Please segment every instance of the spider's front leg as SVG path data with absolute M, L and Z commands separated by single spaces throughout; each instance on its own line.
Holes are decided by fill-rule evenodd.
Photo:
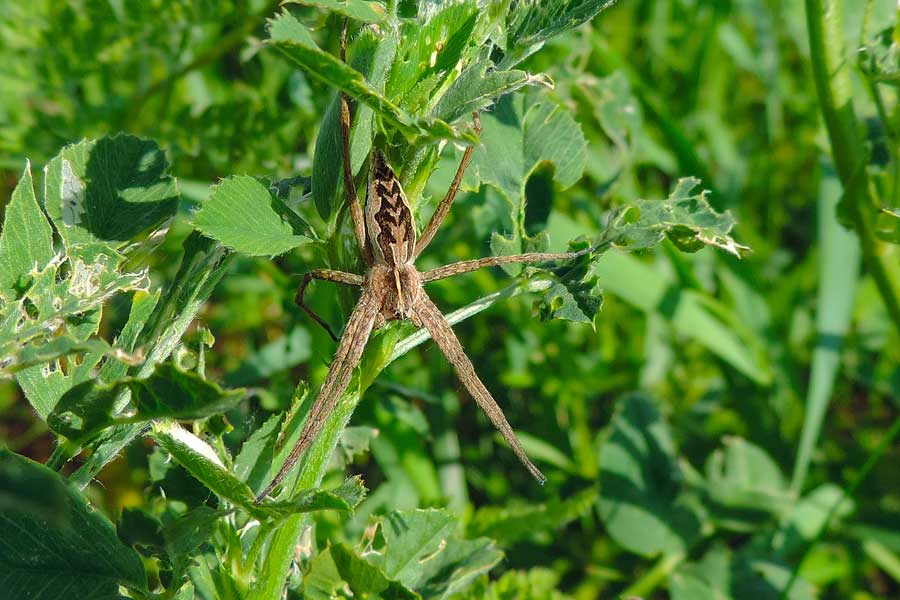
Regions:
M 373 253 L 367 242 L 363 211 L 356 190 L 355 182 L 353 177 L 350 153 L 350 126 L 351 118 L 349 106 L 349 97 L 341 90 L 339 94 L 340 102 L 340 121 L 342 152 L 342 169 L 345 195 L 352 217 L 355 237 L 366 264 L 370 266 L 373 264 Z M 346 41 L 348 20 L 345 19 L 340 40 L 340 52 L 341 60 L 346 63 Z
M 509 264 L 519 264 L 570 260 L 591 253 L 596 249 L 592 247 L 583 250 L 565 253 L 526 253 L 517 255 L 499 256 L 457 262 L 421 273 L 421 279 L 423 283 L 431 282 L 488 267 Z
M 475 146 L 471 145 L 466 148 L 450 187 L 433 214 L 426 227 L 416 241 L 414 257 L 418 257 L 431 241 L 446 217 L 456 197 L 466 169 L 471 160 Z M 482 127 L 478 112 L 472 113 L 476 133 L 481 135 Z
M 328 281 L 350 285 L 362 286 L 365 281 L 363 276 L 345 272 L 327 269 L 318 269 L 306 273 L 297 291 L 295 298 L 295 303 L 301 308 L 317 323 L 327 331 L 334 341 L 338 341 L 338 338 L 327 323 L 308 306 L 304 301 L 305 292 L 310 282 L 314 279 Z

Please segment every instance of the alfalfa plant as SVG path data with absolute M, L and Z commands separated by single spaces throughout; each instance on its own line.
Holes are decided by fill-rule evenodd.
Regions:
M 206 377 L 204 355 L 211 340 L 204 336 L 193 360 L 184 360 L 184 335 L 236 254 L 271 258 L 308 244 L 318 257 L 312 267 L 360 274 L 367 257 L 406 249 L 417 255 L 415 215 L 431 209 L 423 190 L 444 152 L 464 146 L 472 164 L 465 187 L 491 186 L 507 202 L 510 230 L 492 236 L 490 265 L 517 262 L 511 255 L 546 256 L 549 236 L 526 230 L 526 180 L 540 165 L 553 165 L 553 179 L 563 188 L 579 180 L 586 160 L 586 141 L 573 117 L 541 90 L 553 86 L 549 76 L 524 70 L 520 64 L 552 37 L 585 23 L 613 2 L 566 1 L 381 3 L 355 0 L 304 3 L 334 13 L 327 23 L 351 23 L 346 62 L 314 41 L 336 31 L 311 31 L 303 20 L 317 15 L 307 9 L 283 10 L 269 22 L 265 51 L 278 51 L 309 75 L 336 88 L 312 154 L 312 177 L 278 181 L 238 174 L 217 183 L 191 219 L 195 230 L 184 241 L 180 266 L 172 282 L 154 289 L 139 258 L 156 251 L 178 213 L 179 193 L 158 145 L 126 135 L 68 145 L 44 169 L 44 189 L 36 193 L 28 164 L 6 211 L 0 246 L 0 352 L 4 373 L 14 377 L 37 413 L 60 439 L 48 466 L 5 451 L 0 456 L 0 521 L 5 531 L 18 531 L 0 546 L 0 563 L 15 597 L 249 598 L 326 597 L 446 598 L 497 564 L 503 554 L 489 538 L 465 539 L 456 516 L 443 509 L 396 511 L 375 518 L 358 546 L 348 545 L 339 535 L 319 548 L 311 531 L 317 511 L 352 511 L 367 493 L 360 478 L 350 476 L 339 487 L 321 488 L 333 455 L 358 400 L 384 366 L 428 338 L 414 326 L 423 324 L 456 361 L 465 365 L 449 326 L 500 300 L 525 292 L 539 293 L 535 305 L 540 318 L 592 323 L 601 305 L 601 288 L 592 262 L 605 251 L 648 248 L 667 238 L 687 252 L 712 244 L 738 255 L 742 248 L 730 238 L 731 216 L 714 213 L 693 179 L 680 180 L 666 201 L 638 201 L 610 212 L 605 229 L 591 238 L 575 240 L 552 268 L 525 268 L 508 288 L 444 318 L 392 278 L 381 283 L 384 297 L 397 284 L 393 316 L 414 316 L 412 323 L 388 319 L 353 361 L 344 358 L 326 405 L 315 405 L 304 381 L 297 388 L 291 412 L 271 416 L 232 453 L 225 447 L 221 415 L 247 401 L 244 389 L 224 389 Z M 208 502 L 153 496 L 146 510 L 125 511 L 116 529 L 106 517 L 93 510 L 81 490 L 128 445 L 144 436 L 155 441 L 150 470 L 163 474 L 177 463 L 209 491 Z M 374 209 L 364 225 L 355 193 L 375 164 L 372 182 L 405 192 L 393 215 Z M 129 319 L 113 339 L 98 335 L 105 304 L 124 293 L 131 300 Z M 359 343 L 385 309 L 383 301 L 378 312 L 368 311 L 364 328 L 351 318 L 347 326 Z M 285 464 L 282 487 L 274 499 L 255 501 Z M 390 225 L 403 226 L 407 239 L 372 243 Z M 66 479 L 56 472 L 76 454 L 85 459 Z M 446 201 L 432 221 L 438 225 L 451 204 Z M 471 114 L 480 113 L 483 127 L 473 126 Z M 430 240 L 436 224 L 418 238 Z

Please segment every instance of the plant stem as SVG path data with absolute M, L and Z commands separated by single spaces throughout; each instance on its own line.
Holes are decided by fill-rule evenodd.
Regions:
M 620 598 L 644 597 L 648 596 L 652 592 L 683 562 L 686 557 L 686 553 L 682 552 L 675 552 L 677 553 L 663 555 L 655 565 L 637 581 L 621 594 Z
M 878 289 L 889 317 L 900 331 L 900 300 L 886 264 L 884 244 L 877 240 L 874 233 L 876 215 L 868 193 L 869 184 L 866 163 L 867 154 L 859 125 L 854 110 L 849 69 L 843 41 L 841 11 L 841 0 L 806 0 L 806 13 L 813 75 L 821 109 L 830 141 L 834 162 L 844 188 L 846 213 L 859 237 L 864 262 Z

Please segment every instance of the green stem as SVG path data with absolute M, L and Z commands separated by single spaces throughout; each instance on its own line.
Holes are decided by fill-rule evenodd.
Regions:
M 889 316 L 900 331 L 900 301 L 886 263 L 884 244 L 878 241 L 874 234 L 876 214 L 868 193 L 869 184 L 866 163 L 867 154 L 853 105 L 849 66 L 844 48 L 841 13 L 841 0 L 806 0 L 806 13 L 813 75 L 821 109 L 830 141 L 834 162 L 844 188 L 846 212 L 859 238 L 864 262 L 878 289 Z
M 628 588 L 620 597 L 625 598 L 629 598 L 636 597 L 640 598 L 647 597 L 683 562 L 686 557 L 686 553 L 682 552 L 676 552 L 676 553 L 663 555 L 655 565 L 637 581 Z

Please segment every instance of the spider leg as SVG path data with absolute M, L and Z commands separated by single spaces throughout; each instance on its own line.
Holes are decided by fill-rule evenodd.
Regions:
M 344 190 L 347 202 L 349 206 L 353 222 L 355 237 L 366 264 L 372 266 L 373 258 L 371 248 L 367 245 L 363 211 L 357 193 L 352 171 L 350 152 L 350 127 L 351 119 L 349 105 L 349 98 L 344 92 L 340 90 L 340 119 L 342 150 L 342 163 Z M 340 52 L 341 60 L 346 63 L 346 44 L 348 19 L 345 19 L 340 38 Z
M 431 282 L 491 266 L 519 263 L 531 263 L 570 260 L 589 253 L 595 248 L 589 248 L 578 252 L 560 253 L 528 253 L 516 255 L 498 256 L 457 262 L 421 273 L 423 283 Z
M 471 362 L 444 316 L 426 294 L 422 291 L 414 309 L 415 314 L 430 334 L 444 355 L 454 368 L 460 380 L 510 446 L 522 464 L 539 483 L 543 484 L 547 480 L 539 469 L 531 462 L 500 407 L 477 375 Z
M 345 272 L 327 269 L 316 269 L 305 274 L 295 296 L 295 303 L 301 308 L 318 324 L 327 331 L 330 336 L 337 342 L 338 338 L 333 332 L 329 325 L 304 302 L 304 298 L 306 290 L 310 282 L 314 279 L 359 286 L 363 285 L 365 280 L 363 276 Z
M 377 293 L 366 290 L 351 315 L 331 366 L 321 389 L 307 415 L 298 440 L 276 475 L 256 499 L 254 503 L 259 504 L 281 483 L 318 435 L 328 417 L 332 412 L 348 386 L 353 373 L 361 358 L 379 309 L 380 304 Z
M 475 146 L 468 146 L 464 153 L 450 187 L 436 209 L 429 222 L 417 240 L 413 257 L 418 257 L 431 241 L 446 217 L 456 196 L 466 169 L 471 160 Z M 477 112 L 472 112 L 476 134 L 480 134 L 482 130 L 480 119 Z

